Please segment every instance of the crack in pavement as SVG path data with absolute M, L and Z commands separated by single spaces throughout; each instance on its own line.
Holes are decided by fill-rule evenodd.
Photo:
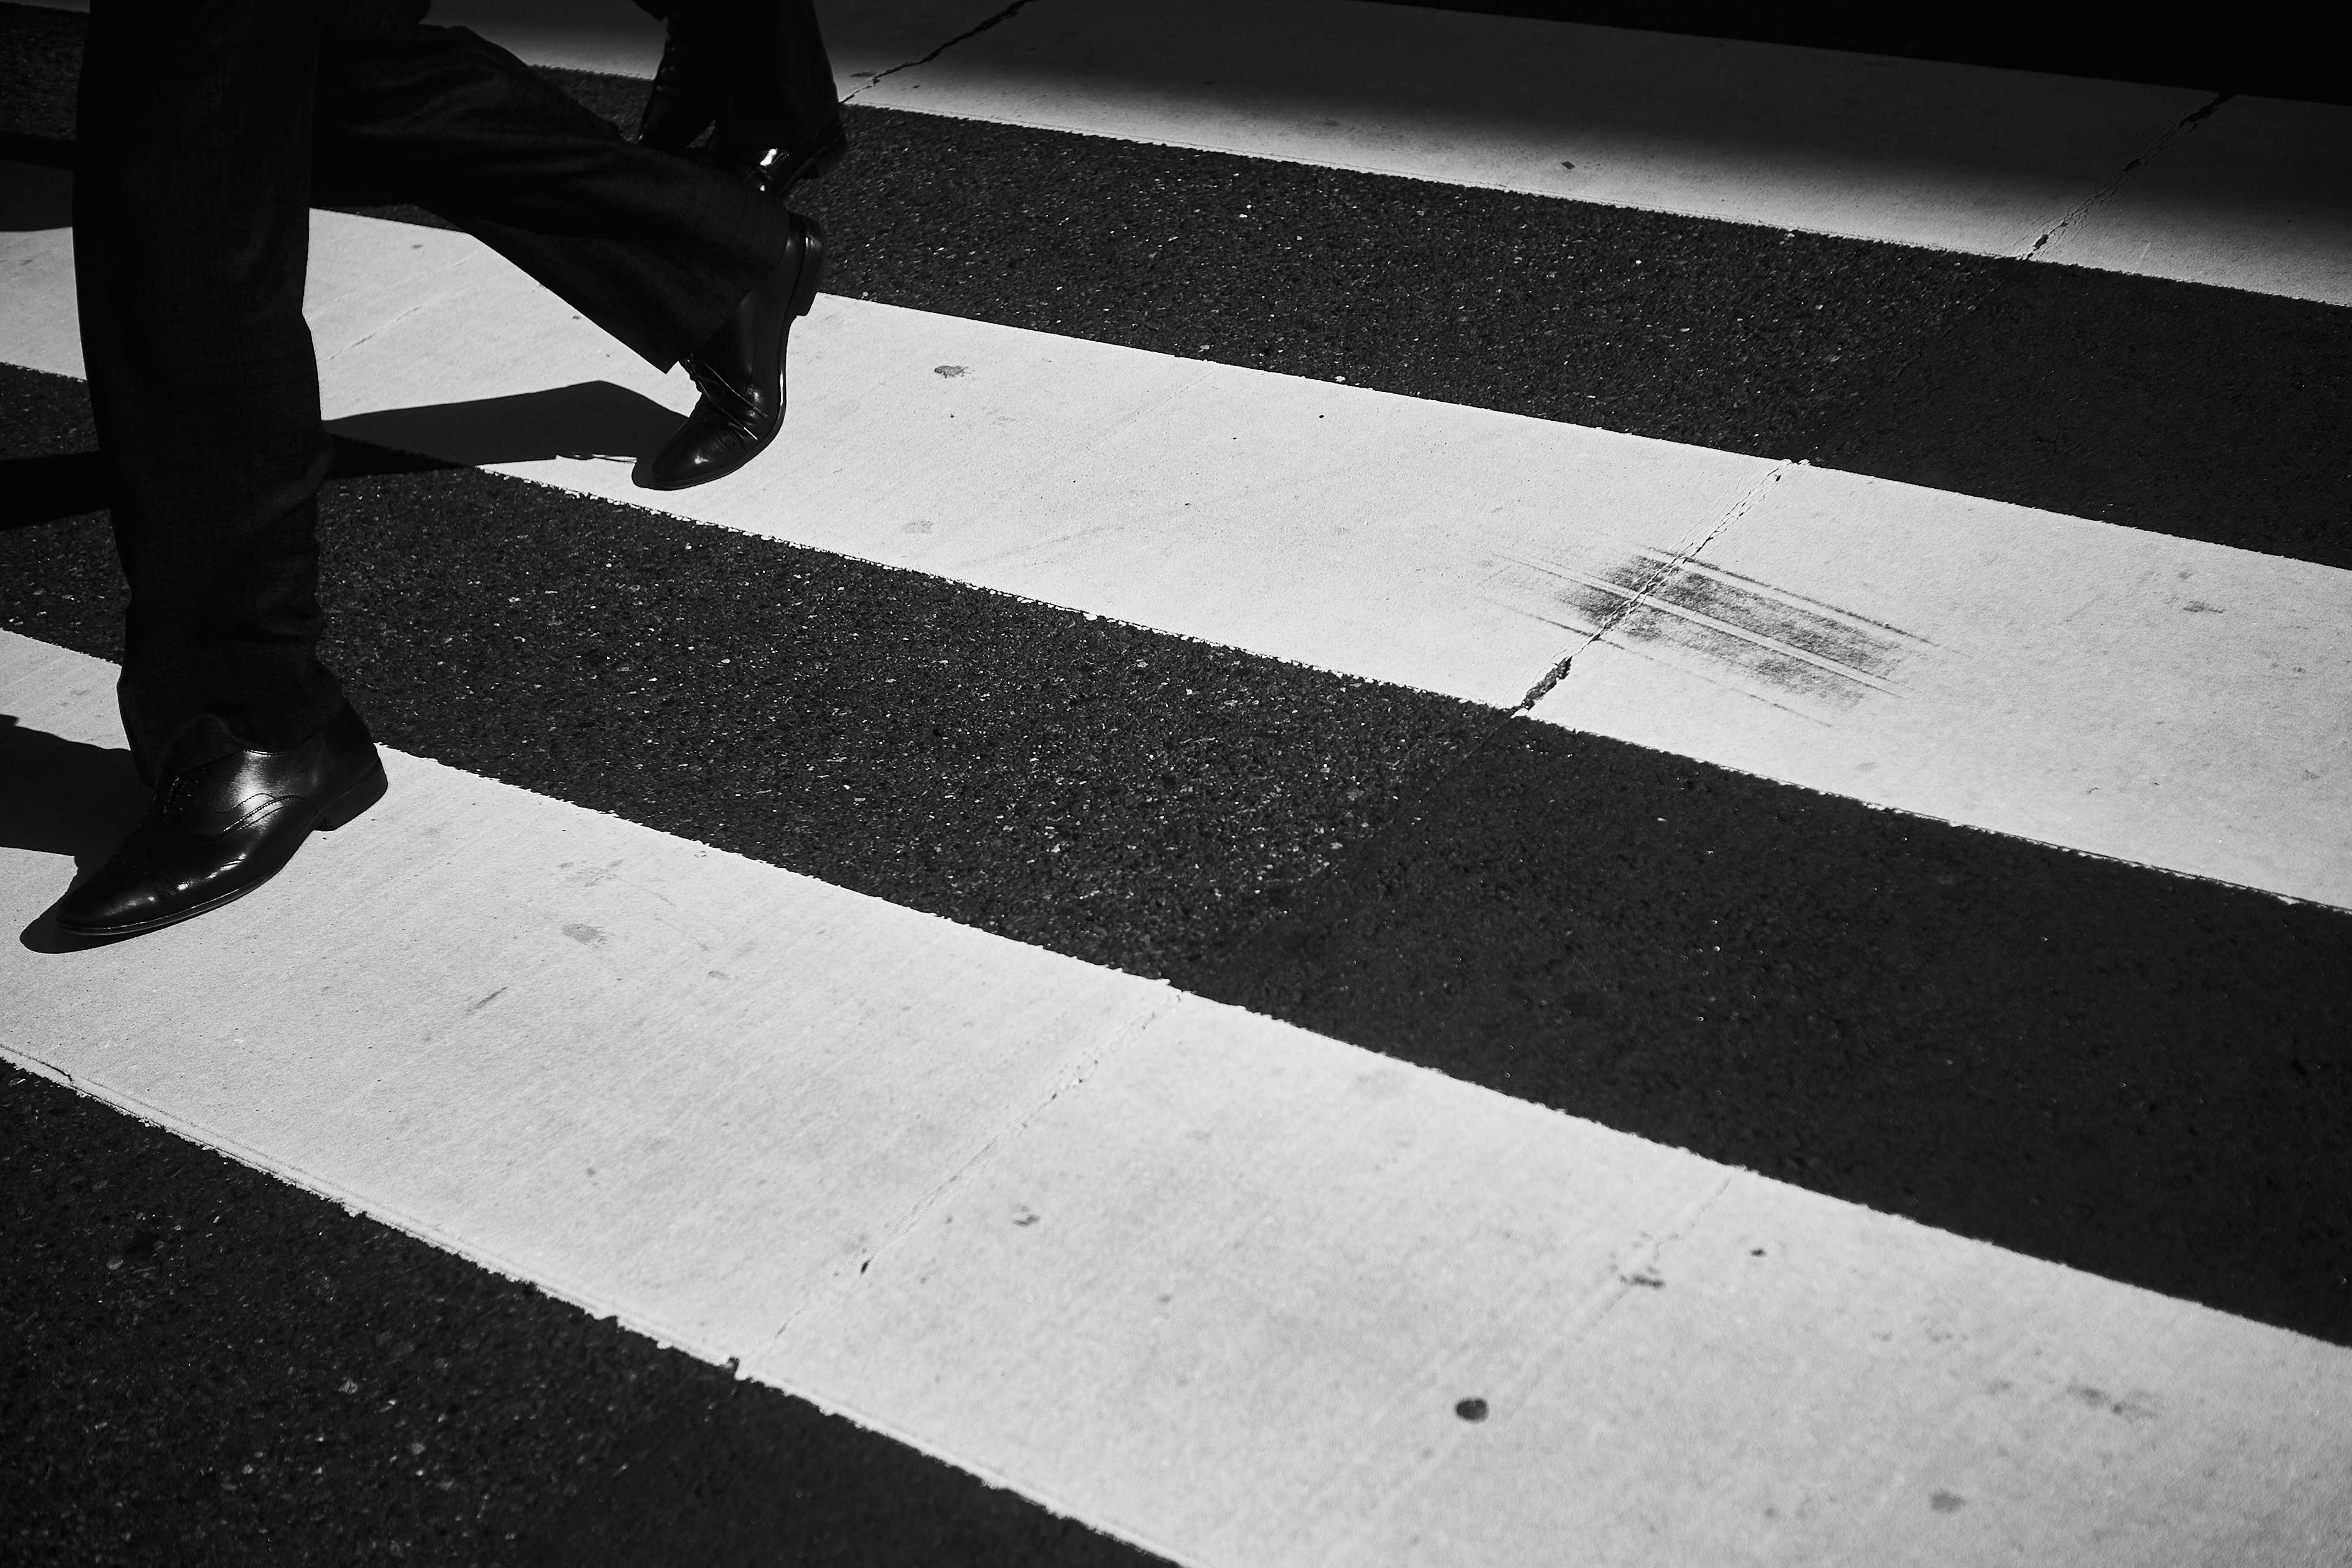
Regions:
M 1003 10 L 991 16 L 971 28 L 950 38 L 919 59 L 907 61 L 877 73 L 843 101 L 853 100 L 887 77 L 934 61 L 950 48 L 1010 19 L 1027 6 L 1032 0 L 1013 0 Z

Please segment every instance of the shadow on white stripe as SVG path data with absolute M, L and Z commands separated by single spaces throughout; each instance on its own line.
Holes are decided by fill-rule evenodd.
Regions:
M 1339 0 L 1039 1 L 919 68 L 914 63 L 1003 11 L 992 0 L 835 0 L 821 8 L 840 91 L 853 101 L 1749 223 L 2075 265 L 2352 305 L 2352 109 L 2256 98 L 2233 100 L 2192 122 L 2211 94 L 1978 67 Z M 469 26 L 536 63 L 649 78 L 661 53 L 661 25 L 627 0 L 439 0 L 436 20 Z M 78 0 L 35 0 L 82 11 Z
M 1679 213 L 1992 254 L 2020 254 L 2210 94 L 1793 47 L 1342 0 L 1141 0 L 1072 7 L 1045 0 L 926 66 L 892 75 L 856 101 Z
M 2003 69 L 1340 0 L 1040 0 L 919 68 L 910 65 L 1003 9 L 990 0 L 839 0 L 822 8 L 841 91 L 856 102 L 1982 254 L 2020 256 L 2344 304 L 2352 303 L 2352 109 L 2253 99 L 2232 101 L 2176 135 L 2212 93 Z M 649 77 L 659 52 L 659 27 L 626 0 L 442 0 L 436 16 L 468 24 L 539 62 Z
M 695 395 L 683 375 L 656 376 L 473 240 L 446 232 L 318 214 L 310 309 L 329 413 L 345 432 L 638 505 L 1279 658 L 1511 709 L 1570 658 L 1537 716 L 1861 801 L 2348 909 L 2352 904 L 2352 573 L 1913 486 L 828 297 L 793 335 L 792 423 L 777 449 L 730 481 L 667 496 L 635 489 L 624 447 L 649 447 Z M 76 374 L 70 254 L 60 234 L 0 241 L 15 311 L 0 324 L 0 359 Z
M 665 25 L 629 0 L 434 0 L 431 21 L 467 26 L 532 63 L 651 79 L 661 55 Z M 915 61 L 1003 9 L 1006 0 L 835 0 L 818 6 L 825 44 L 841 91 L 845 95 L 878 73 Z
M 432 0 L 428 20 L 437 25 L 467 26 L 534 65 L 651 79 L 662 54 L 665 23 L 630 0 Z M 878 72 L 915 60 L 1002 10 L 1005 0 L 828 0 L 818 7 L 827 49 L 845 96 Z M 87 14 L 89 0 L 17 0 L 34 6 Z
M 2321 1483 L 2352 1465 L 2352 1352 L 1822 1199 L 1253 1016 L 397 753 L 391 795 L 250 899 L 152 937 L 70 954 L 0 948 L 6 1057 L 555 1294 L 819 1402 L 1189 1564 L 1538 1561 L 1566 1538 L 1591 1563 L 1827 1561 L 1975 1564 L 2003 1546 L 2044 1562 L 2305 1563 L 2352 1544 L 2352 1493 Z M 26 727 L 89 746 L 113 740 L 110 666 L 0 633 L 0 680 Z M 0 848 L 0 915 L 21 928 L 71 874 L 63 856 Z
M 2243 97 L 2230 101 L 2127 178 L 2109 197 L 2062 228 L 2038 255 L 2042 259 L 2335 303 L 2352 304 L 2352 108 Z

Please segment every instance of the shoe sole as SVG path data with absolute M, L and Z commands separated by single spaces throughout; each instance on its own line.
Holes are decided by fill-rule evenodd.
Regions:
M 188 909 L 163 917 L 124 924 L 92 927 L 72 924 L 59 918 L 57 927 L 76 936 L 97 939 L 131 937 L 163 929 L 222 908 L 265 885 L 291 862 L 293 851 L 279 865 L 254 879 Z M 333 831 L 347 824 L 383 798 L 388 790 L 388 777 L 378 760 L 365 774 L 323 808 L 309 831 Z M 298 853 L 302 840 L 297 839 L 294 850 Z
M 800 226 L 803 259 L 801 278 L 796 281 L 792 310 L 783 331 L 788 336 L 791 321 L 809 313 L 824 273 L 826 261 L 826 242 L 823 227 L 815 219 L 795 214 L 794 217 Z M 781 362 L 783 344 L 780 342 L 779 353 Z

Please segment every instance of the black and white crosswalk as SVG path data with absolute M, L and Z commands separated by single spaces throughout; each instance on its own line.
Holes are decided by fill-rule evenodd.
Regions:
M 2352 697 L 2352 247 L 2341 186 L 2352 109 L 1351 0 L 1186 6 L 904 3 L 831 15 L 856 156 L 810 195 L 843 259 L 794 343 L 787 438 L 743 475 L 652 504 L 629 474 L 689 401 L 466 237 L 392 208 L 319 213 L 309 308 L 340 459 L 322 511 L 334 662 L 393 754 L 393 795 L 249 900 L 137 942 L 77 951 L 38 917 L 139 808 L 110 707 L 118 603 L 71 308 L 69 12 L 0 11 L 16 93 L 0 246 L 0 647 L 5 1083 L 10 1552 L 28 1561 L 1564 1563 L 2339 1561 L 2351 1542 Z M 456 5 L 616 119 L 631 111 L 652 25 L 628 6 Z

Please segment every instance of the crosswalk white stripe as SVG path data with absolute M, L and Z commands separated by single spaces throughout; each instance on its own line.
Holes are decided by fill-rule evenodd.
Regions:
M 825 1280 L 855 1267 L 943 1181 L 1118 1036 L 1171 1003 L 1160 988 L 413 757 L 387 752 L 392 792 L 357 825 L 314 839 L 263 893 L 136 942 L 47 957 L 13 943 L 0 963 L 8 1047 L 94 1093 L 718 1363 L 750 1352 Z M 121 752 L 111 665 L 0 632 L 0 689 L 24 728 Z M 16 931 L 62 891 L 71 861 L 13 847 L 0 853 Z
M 985 0 L 838 0 L 822 10 L 842 93 L 856 102 L 1981 254 L 2019 256 L 2343 304 L 2352 303 L 2352 108 L 2240 99 L 2192 121 L 2212 93 L 1969 66 L 1344 0 L 1132 0 L 1079 5 L 1040 0 L 921 66 L 911 65 L 1003 8 Z M 442 0 L 436 16 L 470 25 L 534 61 L 647 77 L 659 55 L 659 28 L 625 0 Z
M 662 51 L 665 24 L 629 0 L 435 0 L 429 19 L 439 24 L 468 26 L 533 64 L 650 79 Z M 835 0 L 819 7 L 821 25 L 839 89 L 846 97 L 877 75 L 922 58 L 1003 9 L 1005 0 Z
M 2063 225 L 2037 255 L 2039 259 L 2345 305 L 2352 303 L 2352 108 L 2246 97 L 2231 100 L 2108 192 L 2078 219 Z
M 922 66 L 915 64 L 1003 9 L 987 0 L 835 0 L 822 10 L 840 93 L 850 101 L 1976 253 L 2004 255 L 2352 305 L 2352 108 L 2205 93 L 1984 68 L 1339 0 L 1254 0 L 1028 7 Z M 661 51 L 661 25 L 628 0 L 440 0 L 436 19 L 471 26 L 537 64 L 649 78 Z M 79 12 L 87 0 L 34 0 Z
M 1244 1014 L 410 757 L 393 756 L 393 795 L 250 900 L 137 942 L 63 954 L 0 951 L 6 1056 L 409 1231 L 837 1410 L 1189 1564 L 1547 1561 L 1569 1542 L 1590 1563 L 1784 1560 L 1973 1563 L 2006 1542 L 2049 1561 L 2314 1563 L 2352 1541 L 2352 1495 L 2329 1483 L 2351 1459 L 2352 1352 L 1817 1197 Z M 113 739 L 110 666 L 0 634 L 0 680 L 26 727 L 89 746 Z M 64 856 L 0 849 L 0 898 L 22 924 L 70 874 Z
M 2352 613 L 2352 573 L 1829 470 L 1791 466 L 1689 565 L 1670 574 L 1591 647 L 1534 710 L 1537 718 L 1918 815 L 2346 907 L 2352 895 L 2352 650 L 2341 634 Z M 1738 624 L 1696 624 L 1676 598 L 1694 600 Z M 1813 658 L 1799 665 L 1781 639 L 1797 640 Z
M 1343 0 L 1205 0 L 1180 5 L 1135 1 L 1076 7 L 1034 6 L 924 66 L 895 73 L 856 97 L 862 102 L 1643 208 L 1997 255 L 2021 254 L 2079 198 L 2114 176 L 2212 94 L 1786 47 Z
M 642 449 L 694 395 L 683 376 L 656 377 L 467 237 L 326 213 L 316 218 L 310 306 L 329 410 L 345 432 L 627 502 L 1320 667 L 1511 709 L 1571 658 L 1538 717 L 1874 804 L 2343 908 L 2352 900 L 2352 573 L 1887 481 L 832 298 L 793 336 L 792 421 L 780 446 L 735 479 L 669 497 L 635 489 L 625 461 L 559 453 Z M 63 236 L 33 234 L 0 246 L 13 306 L 0 324 L 0 359 L 73 374 L 70 259 Z

